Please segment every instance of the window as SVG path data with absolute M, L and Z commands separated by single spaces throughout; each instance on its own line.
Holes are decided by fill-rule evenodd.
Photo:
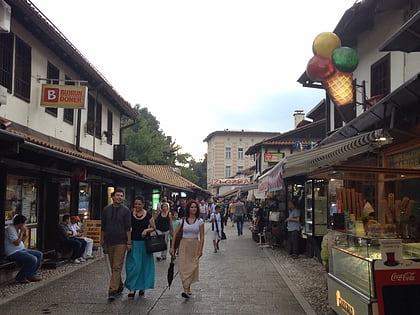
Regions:
M 243 148 L 238 148 L 238 159 L 242 160 L 244 157 L 244 155 Z
M 102 104 L 97 102 L 96 101 L 93 97 L 89 95 L 88 99 L 87 128 L 87 133 L 91 134 L 100 139 L 101 139 L 102 119 Z
M 225 150 L 225 159 L 231 159 L 231 149 L 230 147 L 226 147 Z
M 385 95 L 389 94 L 390 90 L 390 68 L 391 70 L 390 63 L 390 54 L 388 54 L 375 63 L 371 67 L 371 96 L 381 95 L 381 94 Z
M 225 177 L 231 177 L 231 166 L 226 166 L 225 169 Z
M 94 134 L 95 114 L 95 99 L 91 96 L 89 94 L 88 98 L 88 102 L 87 121 L 87 125 L 86 129 L 87 133 L 91 134 L 92 135 Z
M 113 115 L 112 111 L 108 110 L 107 121 L 107 131 L 106 135 L 107 139 L 107 143 L 112 144 L 112 140 L 113 132 L 112 133 L 113 127 Z
M 49 62 L 48 61 L 47 68 L 47 83 L 50 84 L 59 84 L 59 69 Z M 58 108 L 48 107 L 46 107 L 45 110 L 48 113 L 56 117 L 57 117 Z
M 238 173 L 242 173 L 243 169 L 243 166 L 238 166 Z
M 64 121 L 72 125 L 73 125 L 74 121 L 74 109 L 69 108 L 65 108 L 64 110 L 63 121 Z M 69 81 L 72 79 L 67 76 L 65 76 L 66 83 L 64 84 L 69 85 L 75 85 L 74 82 Z
M 31 47 L 24 42 L 20 38 L 16 37 L 15 56 L 15 66 L 14 91 L 14 95 L 28 102 L 30 101 L 31 83 Z
M 100 139 L 101 139 L 102 129 L 102 104 L 100 103 L 96 103 L 96 115 L 95 136 Z
M 6 34 L 0 34 L 0 85 L 5 86 L 10 94 L 12 91 L 12 85 L 13 73 L 12 75 L 13 67 L 13 40 L 14 38 L 12 33 L 8 33 Z

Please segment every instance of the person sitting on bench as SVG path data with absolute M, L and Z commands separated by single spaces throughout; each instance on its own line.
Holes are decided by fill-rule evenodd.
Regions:
M 24 243 L 28 236 L 29 231 L 25 225 L 26 217 L 18 213 L 13 219 L 13 224 L 11 224 L 5 229 L 4 248 L 6 258 L 11 261 L 15 261 L 23 266 L 14 279 L 20 283 L 26 283 L 40 281 L 42 278 L 35 276 L 41 265 L 43 258 L 43 253 L 37 250 L 25 249 Z
M 93 239 L 87 237 L 83 235 L 84 231 L 85 230 L 81 229 L 78 223 L 80 221 L 80 217 L 78 216 L 71 216 L 70 219 L 70 223 L 68 224 L 68 228 L 72 231 L 72 235 L 77 238 L 81 238 L 83 240 L 87 242 L 86 248 L 82 257 L 85 259 L 92 259 L 94 258 L 92 254 L 93 252 Z
M 78 264 L 87 261 L 82 257 L 85 251 L 86 246 L 86 242 L 82 239 L 78 238 L 72 236 L 73 232 L 67 227 L 70 221 L 70 215 L 64 215 L 61 222 L 58 225 L 58 238 L 60 246 L 66 246 L 72 248 L 72 254 L 71 258 L 72 262 Z

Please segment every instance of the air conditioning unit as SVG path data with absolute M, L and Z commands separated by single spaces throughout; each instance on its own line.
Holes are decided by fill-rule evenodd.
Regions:
M 128 160 L 128 146 L 124 144 L 120 144 L 118 145 L 114 145 L 113 147 L 113 151 L 114 161 L 124 161 Z
M 8 33 L 10 32 L 11 18 L 11 6 L 7 4 L 4 0 L 0 0 L 0 32 Z

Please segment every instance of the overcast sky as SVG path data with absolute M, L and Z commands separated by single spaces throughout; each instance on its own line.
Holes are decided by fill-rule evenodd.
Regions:
M 265 0 L 148 0 L 122 0 L 118 1 L 100 0 L 31 0 L 43 13 L 107 79 L 122 96 L 133 105 L 138 104 L 147 108 L 157 119 L 163 132 L 197 160 L 203 159 L 208 147 L 202 140 L 213 131 L 226 129 L 233 130 L 271 131 L 282 132 L 293 129 L 293 111 L 299 108 L 307 112 L 325 96 L 323 91 L 303 87 L 296 81 L 305 70 L 307 62 L 312 55 L 312 41 L 321 32 L 333 30 L 346 10 L 354 4 L 356 0 L 303 0 L 299 1 Z

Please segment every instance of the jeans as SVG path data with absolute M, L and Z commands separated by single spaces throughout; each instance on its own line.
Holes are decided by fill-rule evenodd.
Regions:
M 76 238 L 69 238 L 69 239 L 61 241 L 60 244 L 64 246 L 70 247 L 72 250 L 72 254 L 71 259 L 73 259 L 73 260 L 82 256 L 85 250 L 86 246 L 86 242 L 82 240 L 80 240 Z
M 243 235 L 243 229 L 244 219 L 243 215 L 239 215 L 241 216 L 236 216 L 236 222 L 237 226 L 238 236 Z
M 38 271 L 41 265 L 43 257 L 43 253 L 39 251 L 27 249 L 23 249 L 7 257 L 9 260 L 18 262 L 24 265 L 23 266 L 16 276 L 16 279 L 20 280 L 33 277 Z
M 296 256 L 298 256 L 299 252 L 299 230 L 295 230 L 293 231 L 288 231 L 288 236 L 289 250 L 289 254 Z

